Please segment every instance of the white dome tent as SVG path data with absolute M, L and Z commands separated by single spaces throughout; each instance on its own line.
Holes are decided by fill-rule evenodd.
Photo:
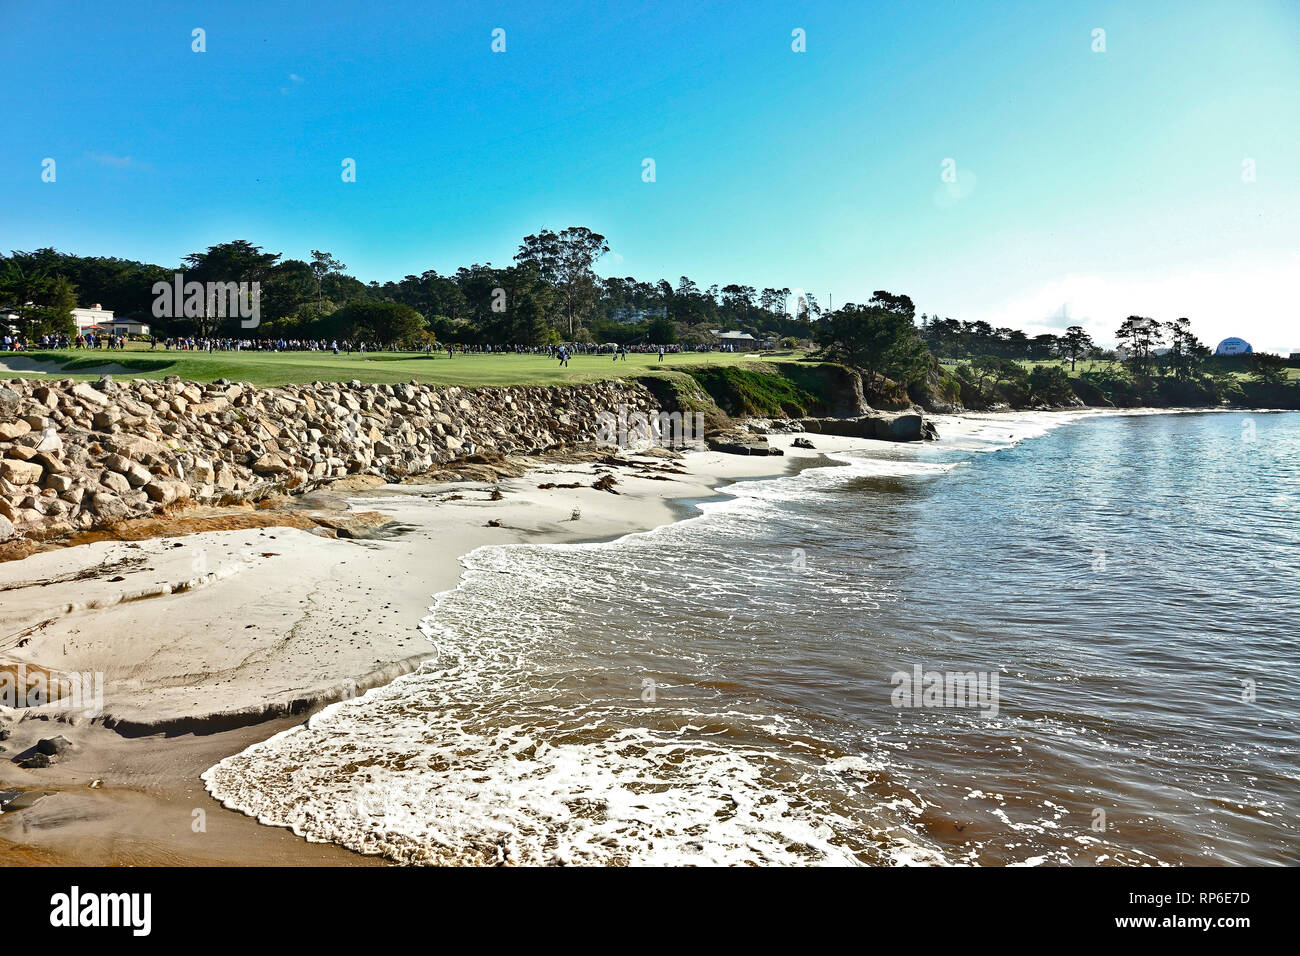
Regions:
M 1253 352 L 1252 346 L 1246 341 L 1238 337 L 1229 337 L 1221 341 L 1217 346 L 1214 354 L 1218 356 L 1232 356 L 1250 354 Z

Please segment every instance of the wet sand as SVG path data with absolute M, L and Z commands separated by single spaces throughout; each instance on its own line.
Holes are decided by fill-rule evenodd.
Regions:
M 538 463 L 523 475 L 493 481 L 390 485 L 345 493 L 317 493 L 293 504 L 301 513 L 279 525 L 193 531 L 202 524 L 175 522 L 185 533 L 134 541 L 99 540 L 0 564 L 0 660 L 64 672 L 104 674 L 103 713 L 0 709 L 0 724 L 11 731 L 0 767 L 0 787 L 26 791 L 0 818 L 0 860 L 7 865 L 366 865 L 380 862 L 331 845 L 314 844 L 224 808 L 208 795 L 198 777 L 221 759 L 299 723 L 324 705 L 390 681 L 437 652 L 417 627 L 435 593 L 457 586 L 461 557 L 481 545 L 608 540 L 670 522 L 689 512 L 684 502 L 706 498 L 731 481 L 779 474 L 828 452 L 875 443 L 810 435 L 818 450 L 791 449 L 792 434 L 770 438 L 787 457 L 752 457 L 693 451 L 684 457 L 637 456 L 624 463 Z M 72 748 L 44 769 L 19 768 L 39 738 L 67 736 Z M 344 538 L 330 537 L 300 517 L 307 511 L 357 520 Z M 615 493 L 590 486 L 610 475 Z

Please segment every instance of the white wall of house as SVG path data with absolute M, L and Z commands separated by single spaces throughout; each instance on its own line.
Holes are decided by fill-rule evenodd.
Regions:
M 73 308 L 72 313 L 78 332 L 92 325 L 99 325 L 106 328 L 113 322 L 114 314 L 112 310 L 104 310 L 100 304 L 96 303 L 91 308 Z

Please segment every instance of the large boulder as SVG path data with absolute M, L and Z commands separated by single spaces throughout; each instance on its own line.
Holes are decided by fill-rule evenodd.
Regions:
M 104 520 L 116 520 L 126 517 L 129 512 L 129 507 L 116 494 L 106 491 L 97 491 L 90 495 L 89 502 L 89 510 L 95 515 Z
M 73 486 L 73 479 L 64 474 L 52 474 L 46 475 L 44 483 L 44 487 L 53 490 L 58 493 L 62 493 L 70 490 Z
M 126 494 L 130 492 L 131 486 L 125 476 L 116 472 L 107 470 L 100 476 L 100 482 L 104 487 L 117 494 Z
M 881 414 L 868 415 L 852 418 L 838 418 L 804 419 L 795 423 L 799 429 L 806 432 L 844 437 L 894 441 L 910 441 L 926 438 L 924 417 L 916 413 L 905 413 L 897 415 Z
M 158 457 L 165 457 L 171 454 L 170 448 L 158 442 L 140 435 L 124 434 L 118 434 L 104 440 L 104 444 L 107 449 L 128 458 L 139 461 L 149 456 Z
M 143 487 L 149 483 L 152 476 L 148 469 L 141 465 L 133 462 L 129 466 L 123 475 L 131 487 L 136 488 Z
M 44 470 L 41 464 L 33 461 L 23 461 L 15 459 L 7 459 L 0 463 L 0 476 L 16 485 L 37 484 L 41 481 Z
M 770 446 L 767 437 L 736 429 L 714 433 L 704 437 L 706 445 L 710 450 L 731 454 L 748 455 L 784 455 L 784 450 Z
M 267 453 L 256 459 L 251 466 L 252 470 L 258 475 L 274 476 L 284 474 L 292 470 L 293 466 L 281 455 L 274 453 Z
M 907 413 L 895 416 L 878 418 L 876 426 L 876 437 L 881 439 L 895 441 L 912 441 L 921 440 L 923 436 L 923 419 L 921 415 L 912 413 Z
M 37 451 L 28 461 L 42 465 L 47 472 L 57 474 L 65 474 L 68 470 L 66 463 L 54 454 L 46 451 Z
M 49 738 L 43 738 L 38 741 L 36 745 L 37 751 L 48 756 L 57 756 L 61 755 L 71 747 L 71 742 L 67 737 L 60 735 Z
M 17 417 L 22 403 L 22 397 L 12 389 L 0 387 L 0 422 L 10 421 Z
M 80 399 L 93 405 L 106 406 L 110 400 L 109 396 L 88 384 L 83 382 L 73 386 L 71 390 L 71 394 Z
M 859 438 L 877 438 L 877 423 L 879 419 L 875 416 L 860 416 L 862 417 L 842 419 L 830 418 L 820 420 L 820 426 L 816 431 L 822 434 L 844 437 Z M 803 430 L 808 431 L 814 430 L 807 427 L 807 421 Z
M 190 498 L 191 490 L 186 482 L 174 479 L 156 478 L 144 487 L 145 492 L 152 501 L 165 505 L 180 499 Z

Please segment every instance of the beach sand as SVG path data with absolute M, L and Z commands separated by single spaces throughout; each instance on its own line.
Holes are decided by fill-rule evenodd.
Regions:
M 737 456 L 711 452 L 629 457 L 627 465 L 540 463 L 518 478 L 433 484 L 407 484 L 307 495 L 282 513 L 365 515 L 371 537 L 335 538 L 299 526 L 240 527 L 131 541 L 101 541 L 43 552 L 0 564 L 0 660 L 67 673 L 103 673 L 103 713 L 91 716 L 48 708 L 0 709 L 0 725 L 10 730 L 0 765 L 0 787 L 24 791 L 0 817 L 0 861 L 6 864 L 153 865 L 365 865 L 380 862 L 331 845 L 318 845 L 223 808 L 206 793 L 199 774 L 225 757 L 300 723 L 321 706 L 393 680 L 437 652 L 417 627 L 436 593 L 458 585 L 462 556 L 483 545 L 609 540 L 669 523 L 734 481 L 782 474 L 796 467 L 831 463 L 822 454 L 876 443 L 812 435 L 816 450 L 791 448 L 792 435 L 770 436 L 786 457 Z M 44 769 L 18 767 L 40 738 L 66 736 L 72 747 Z M 590 485 L 611 474 L 617 495 Z

